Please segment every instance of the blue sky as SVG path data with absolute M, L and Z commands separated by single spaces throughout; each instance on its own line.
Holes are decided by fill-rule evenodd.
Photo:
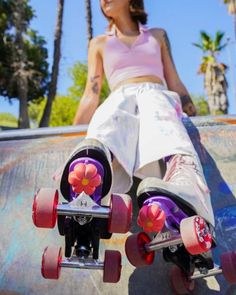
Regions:
M 230 114 L 236 114 L 236 95 L 234 94 L 236 86 L 236 46 L 233 42 L 234 38 L 233 21 L 232 17 L 228 15 L 226 7 L 223 3 L 223 0 L 173 0 L 169 1 L 163 0 L 145 0 L 145 7 L 149 16 L 148 25 L 151 27 L 159 27 L 163 28 L 167 31 L 172 47 L 172 52 L 179 75 L 190 93 L 195 94 L 204 94 L 203 81 L 203 77 L 196 74 L 201 60 L 202 54 L 200 50 L 192 45 L 192 42 L 196 42 L 200 41 L 199 32 L 203 29 L 208 33 L 213 36 L 217 30 L 224 31 L 227 38 L 231 38 L 231 45 L 219 56 L 219 60 L 227 64 L 232 66 L 227 74 L 229 85 L 228 93 L 230 106 L 229 111 Z M 65 8 L 62 47 L 62 55 L 58 85 L 58 94 L 67 94 L 67 88 L 71 86 L 72 82 L 67 71 L 77 61 L 87 62 L 87 42 L 85 12 L 85 0 L 65 0 Z M 49 61 L 51 66 L 53 51 L 53 39 L 55 27 L 56 17 L 57 0 L 44 1 L 34 0 L 30 0 L 31 5 L 35 11 L 36 16 L 30 26 L 46 39 L 49 52 Z M 103 33 L 106 28 L 106 21 L 100 11 L 99 0 L 92 0 L 93 26 L 95 36 Z M 11 105 L 4 99 L 0 97 L 0 112 L 10 112 L 16 115 L 18 114 L 18 102 Z

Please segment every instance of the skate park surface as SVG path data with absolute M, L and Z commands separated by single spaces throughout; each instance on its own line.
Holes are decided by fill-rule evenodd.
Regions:
M 35 227 L 32 222 L 32 206 L 34 194 L 40 187 L 47 187 L 58 188 L 58 183 L 52 180 L 52 175 L 64 162 L 77 143 L 81 141 L 86 133 L 86 126 L 72 127 L 43 128 L 35 130 L 26 130 L 4 131 L 0 133 L 0 214 L 1 218 L 0 229 L 0 294 L 8 295 L 31 294 L 87 294 L 115 294 L 138 294 L 149 295 L 160 294 L 167 295 L 174 294 L 170 287 L 169 274 L 172 264 L 164 262 L 161 252 L 157 252 L 153 265 L 136 269 L 130 265 L 125 255 L 124 246 L 127 235 L 140 231 L 136 224 L 137 212 L 135 193 L 139 180 L 135 179 L 133 187 L 129 193 L 132 197 L 134 206 L 134 213 L 132 226 L 130 232 L 126 234 L 114 234 L 110 240 L 101 240 L 100 247 L 100 259 L 102 261 L 105 249 L 119 250 L 122 254 L 122 270 L 120 283 L 114 284 L 102 283 L 102 270 L 62 269 L 59 280 L 44 280 L 41 275 L 41 259 L 44 248 L 50 245 L 64 246 L 63 237 L 59 235 L 57 228 L 51 229 L 40 229 Z M 213 252 L 215 263 L 219 264 L 220 253 L 236 250 L 236 126 L 236 116 L 205 117 L 185 118 L 184 123 L 199 155 L 207 182 L 210 189 L 216 221 L 216 234 L 218 246 Z M 218 294 L 231 295 L 236 294 L 236 285 L 229 285 L 221 274 L 217 276 L 198 280 L 195 290 L 192 294 Z

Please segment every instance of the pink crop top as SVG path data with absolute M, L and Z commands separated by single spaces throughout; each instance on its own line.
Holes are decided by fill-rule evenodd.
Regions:
M 130 48 L 121 41 L 120 41 L 116 35 L 115 27 L 112 28 L 112 30 L 107 32 L 108 37 L 104 52 L 104 71 L 110 87 L 112 89 L 119 83 L 127 79 L 137 77 L 149 75 L 159 77 L 163 82 L 165 81 L 164 77 L 162 60 L 161 59 L 161 51 L 160 46 L 158 42 L 155 38 L 149 31 L 148 27 L 141 25 L 139 22 L 139 28 L 140 34 Z

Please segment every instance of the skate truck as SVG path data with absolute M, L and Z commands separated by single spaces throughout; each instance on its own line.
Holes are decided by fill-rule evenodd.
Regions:
M 106 206 L 102 204 L 102 200 L 108 172 L 105 165 L 101 165 L 100 162 L 90 157 L 83 157 L 77 158 L 73 156 L 69 164 L 69 171 L 67 180 L 70 184 L 69 194 L 64 196 L 68 200 L 59 204 L 59 194 L 58 190 L 49 188 L 43 188 L 38 191 L 34 197 L 32 218 L 35 226 L 42 228 L 54 228 L 56 221 L 60 235 L 65 237 L 65 259 L 63 256 L 61 247 L 53 246 L 46 247 L 42 256 L 42 263 L 41 272 L 43 277 L 47 279 L 59 279 L 61 268 L 71 268 L 97 270 L 103 270 L 103 282 L 115 283 L 119 281 L 121 272 L 121 255 L 119 251 L 109 250 L 105 250 L 104 258 L 103 262 L 99 260 L 99 247 L 100 239 L 110 239 L 113 233 L 127 233 L 130 227 L 132 218 L 132 205 L 131 198 L 127 195 L 115 194 L 111 194 L 110 199 L 110 203 Z
M 134 267 L 140 267 L 152 264 L 154 260 L 156 251 L 162 250 L 164 261 L 174 263 L 170 273 L 171 284 L 172 288 L 176 294 L 190 294 L 194 289 L 196 279 L 223 274 L 228 283 L 236 283 L 236 252 L 223 253 L 220 257 L 220 267 L 214 263 L 211 249 L 217 246 L 214 234 L 214 228 L 202 217 L 198 215 L 192 206 L 173 193 L 168 190 L 168 187 L 161 179 L 147 178 L 139 184 L 137 196 L 137 200 L 139 208 L 145 207 L 146 212 L 143 212 L 146 219 L 149 214 L 149 227 L 157 227 L 157 233 L 153 233 L 140 232 L 129 236 L 126 241 L 125 248 L 126 254 L 129 261 Z M 148 204 L 155 204 L 152 211 L 148 212 L 149 208 Z

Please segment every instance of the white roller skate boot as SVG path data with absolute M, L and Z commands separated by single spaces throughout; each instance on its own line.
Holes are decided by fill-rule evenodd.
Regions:
M 167 167 L 165 175 L 163 179 L 161 179 L 150 177 L 145 179 L 140 183 L 137 194 L 138 202 L 140 208 L 138 219 L 138 223 L 147 233 L 152 231 L 159 232 L 164 225 L 165 218 L 163 218 L 164 211 L 158 202 L 156 202 L 152 195 L 162 195 L 170 197 L 188 216 L 197 215 L 201 216 L 209 225 L 213 229 L 215 225 L 214 216 L 211 202 L 210 191 L 206 183 L 200 163 L 197 156 L 177 154 L 170 157 L 169 161 L 167 163 Z M 153 224 L 157 230 L 149 225 Z M 158 224 L 158 219 L 161 221 Z M 148 197 L 149 194 L 152 197 Z

